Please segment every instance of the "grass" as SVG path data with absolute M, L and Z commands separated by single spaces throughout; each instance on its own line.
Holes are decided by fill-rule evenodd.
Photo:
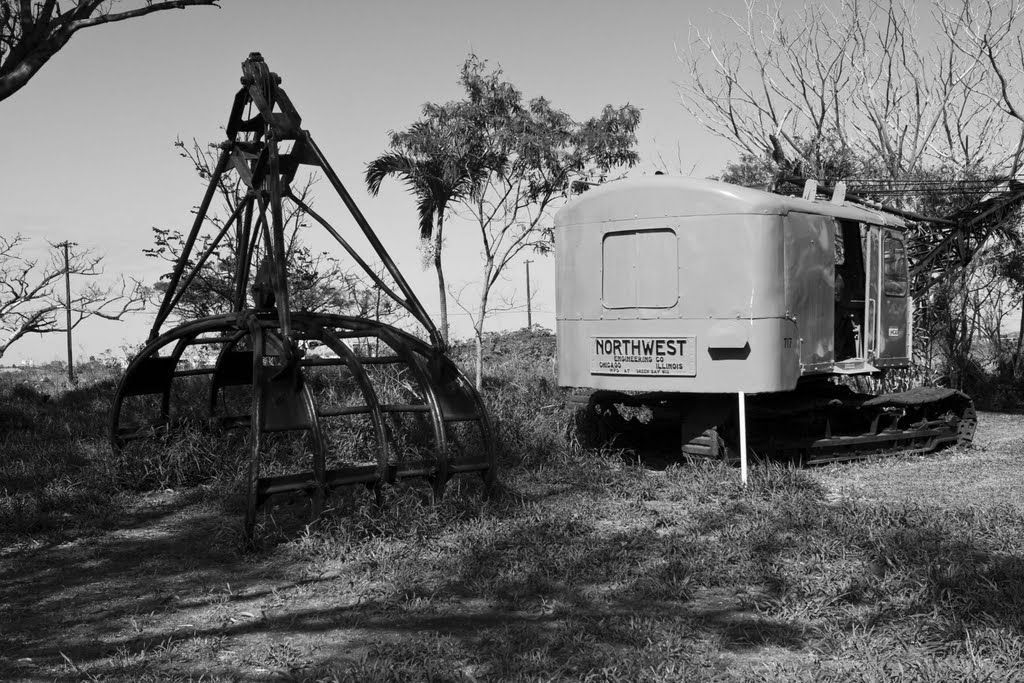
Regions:
M 573 415 L 550 370 L 551 337 L 511 335 L 494 340 L 485 392 L 503 442 L 501 485 L 487 501 L 472 478 L 453 484 L 439 505 L 425 505 L 416 486 L 397 487 L 382 508 L 363 490 L 340 491 L 322 528 L 295 532 L 282 505 L 266 522 L 263 547 L 251 552 L 242 545 L 234 466 L 216 444 L 193 438 L 177 444 L 181 458 L 167 462 L 162 475 L 141 480 L 106 450 L 103 407 L 111 385 L 102 383 L 45 399 L 22 384 L 4 385 L 0 414 L 6 458 L 0 461 L 0 524 L 5 528 L 0 566 L 0 678 L 5 680 L 586 681 L 1008 681 L 1024 679 L 1024 517 L 1013 476 L 1024 426 L 1007 416 L 982 414 L 976 449 L 801 470 L 775 465 L 753 467 L 750 486 L 742 488 L 735 470 L 712 462 L 652 468 L 619 451 L 583 451 L 566 439 Z
M 989 413 L 984 416 L 985 432 L 972 449 L 952 449 L 924 457 L 901 457 L 880 459 L 870 467 L 855 465 L 839 465 L 818 470 L 819 479 L 846 496 L 894 503 L 927 500 L 933 505 L 964 507 L 974 506 L 989 507 L 1006 504 L 1024 509 L 1024 483 L 1019 479 L 1021 450 L 1020 445 L 1021 429 L 1024 419 L 1022 415 Z

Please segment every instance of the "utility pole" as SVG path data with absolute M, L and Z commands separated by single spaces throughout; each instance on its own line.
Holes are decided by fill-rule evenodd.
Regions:
M 70 279 L 69 250 L 72 243 L 65 241 L 54 246 L 63 248 L 65 267 L 65 279 L 66 301 L 65 300 L 66 316 L 67 351 L 68 365 L 68 375 L 69 383 L 75 384 L 73 361 L 72 338 L 72 320 Z
M 532 333 L 532 307 L 531 298 L 530 267 L 531 260 L 525 260 L 526 270 L 526 281 L 527 303 L 527 308 L 528 324 L 527 329 Z

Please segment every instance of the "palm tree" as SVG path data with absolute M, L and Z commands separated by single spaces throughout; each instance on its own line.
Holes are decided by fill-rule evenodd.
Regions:
M 423 112 L 425 118 L 413 124 L 407 131 L 391 133 L 390 150 L 367 164 L 365 178 L 369 192 L 375 197 L 385 176 L 392 176 L 403 180 L 416 197 L 419 220 L 419 233 L 422 240 L 432 240 L 433 260 L 438 282 L 440 313 L 440 331 L 445 344 L 449 341 L 446 287 L 442 266 L 442 252 L 444 220 L 449 204 L 476 192 L 486 172 L 482 155 L 478 153 L 472 135 L 465 135 L 465 124 L 452 108 L 440 105 L 426 105 Z

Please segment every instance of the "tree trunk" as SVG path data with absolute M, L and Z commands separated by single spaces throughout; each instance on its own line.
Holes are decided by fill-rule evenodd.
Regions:
M 67 43 L 71 33 L 61 32 L 52 38 L 42 42 L 11 67 L 4 63 L 4 72 L 0 74 L 0 101 L 5 100 L 17 92 L 28 83 L 49 60 Z
M 493 259 L 488 257 L 485 262 L 477 320 L 474 325 L 476 344 L 476 387 L 478 391 L 482 391 L 483 359 L 483 353 L 482 348 L 484 328 L 487 312 L 491 276 L 493 271 Z
M 487 311 L 487 306 L 488 288 L 485 280 L 481 295 L 478 313 L 478 317 L 474 325 L 474 334 L 476 345 L 476 373 L 475 384 L 478 391 L 482 391 L 483 359 L 483 353 L 482 349 L 484 328 L 485 319 Z
M 478 392 L 482 391 L 483 352 L 482 349 L 482 326 L 476 326 L 474 337 L 475 338 L 476 370 L 475 385 Z
M 435 235 L 434 250 L 434 266 L 436 271 L 439 290 L 439 304 L 440 334 L 446 346 L 449 344 L 449 334 L 446 287 L 442 267 L 442 245 L 443 223 L 444 219 L 443 210 L 438 212 Z

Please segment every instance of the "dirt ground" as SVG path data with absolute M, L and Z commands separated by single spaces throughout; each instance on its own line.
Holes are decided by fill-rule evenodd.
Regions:
M 482 628 L 514 624 L 545 630 L 557 628 L 561 618 L 542 611 L 508 612 L 472 599 L 450 602 L 446 609 L 396 615 L 394 609 L 352 600 L 349 581 L 321 567 L 313 574 L 299 563 L 238 553 L 232 549 L 240 529 L 224 522 L 219 506 L 197 500 L 196 494 L 164 492 L 143 497 L 110 533 L 60 543 L 4 549 L 0 559 L 0 644 L 0 680 L 39 681 L 59 679 L 96 680 L 159 668 L 155 680 L 196 680 L 213 675 L 240 680 L 291 680 L 301 677 L 302 670 L 326 663 L 357 662 L 384 639 L 398 641 L 412 633 L 431 631 L 450 636 L 471 636 Z M 735 635 L 745 646 L 735 651 L 737 662 L 796 657 L 769 639 L 752 649 L 746 631 L 761 631 L 766 625 L 748 608 L 751 596 L 707 589 L 694 595 L 684 609 L 723 633 Z
M 475 599 L 447 600 L 442 608 L 396 610 L 368 599 L 365 585 L 353 592 L 351 573 L 332 572 L 330 562 L 305 563 L 280 552 L 246 554 L 240 546 L 240 519 L 225 519 L 222 507 L 198 490 L 160 492 L 140 497 L 105 534 L 24 544 L 0 549 L 0 679 L 11 681 L 177 679 L 287 680 L 301 677 L 303 670 L 333 662 L 358 661 L 383 641 L 400 640 L 412 633 L 469 634 L 495 624 L 555 629 L 559 617 L 539 611 L 506 612 Z M 935 482 L 915 471 L 928 461 L 822 468 L 816 475 L 839 497 L 863 497 L 890 481 L 889 496 L 944 495 L 954 501 L 996 484 L 1016 462 L 983 473 L 965 463 L 1001 443 L 1024 442 L 1024 418 L 984 414 L 981 418 L 975 451 L 946 457 L 950 469 L 976 473 L 959 488 Z M 730 592 L 698 591 L 685 607 L 709 623 L 725 624 L 724 633 L 765 627 L 749 609 L 750 597 Z M 798 659 L 805 656 L 774 637 L 731 650 L 735 662 Z M 474 680 L 473 671 L 465 671 L 465 680 Z

